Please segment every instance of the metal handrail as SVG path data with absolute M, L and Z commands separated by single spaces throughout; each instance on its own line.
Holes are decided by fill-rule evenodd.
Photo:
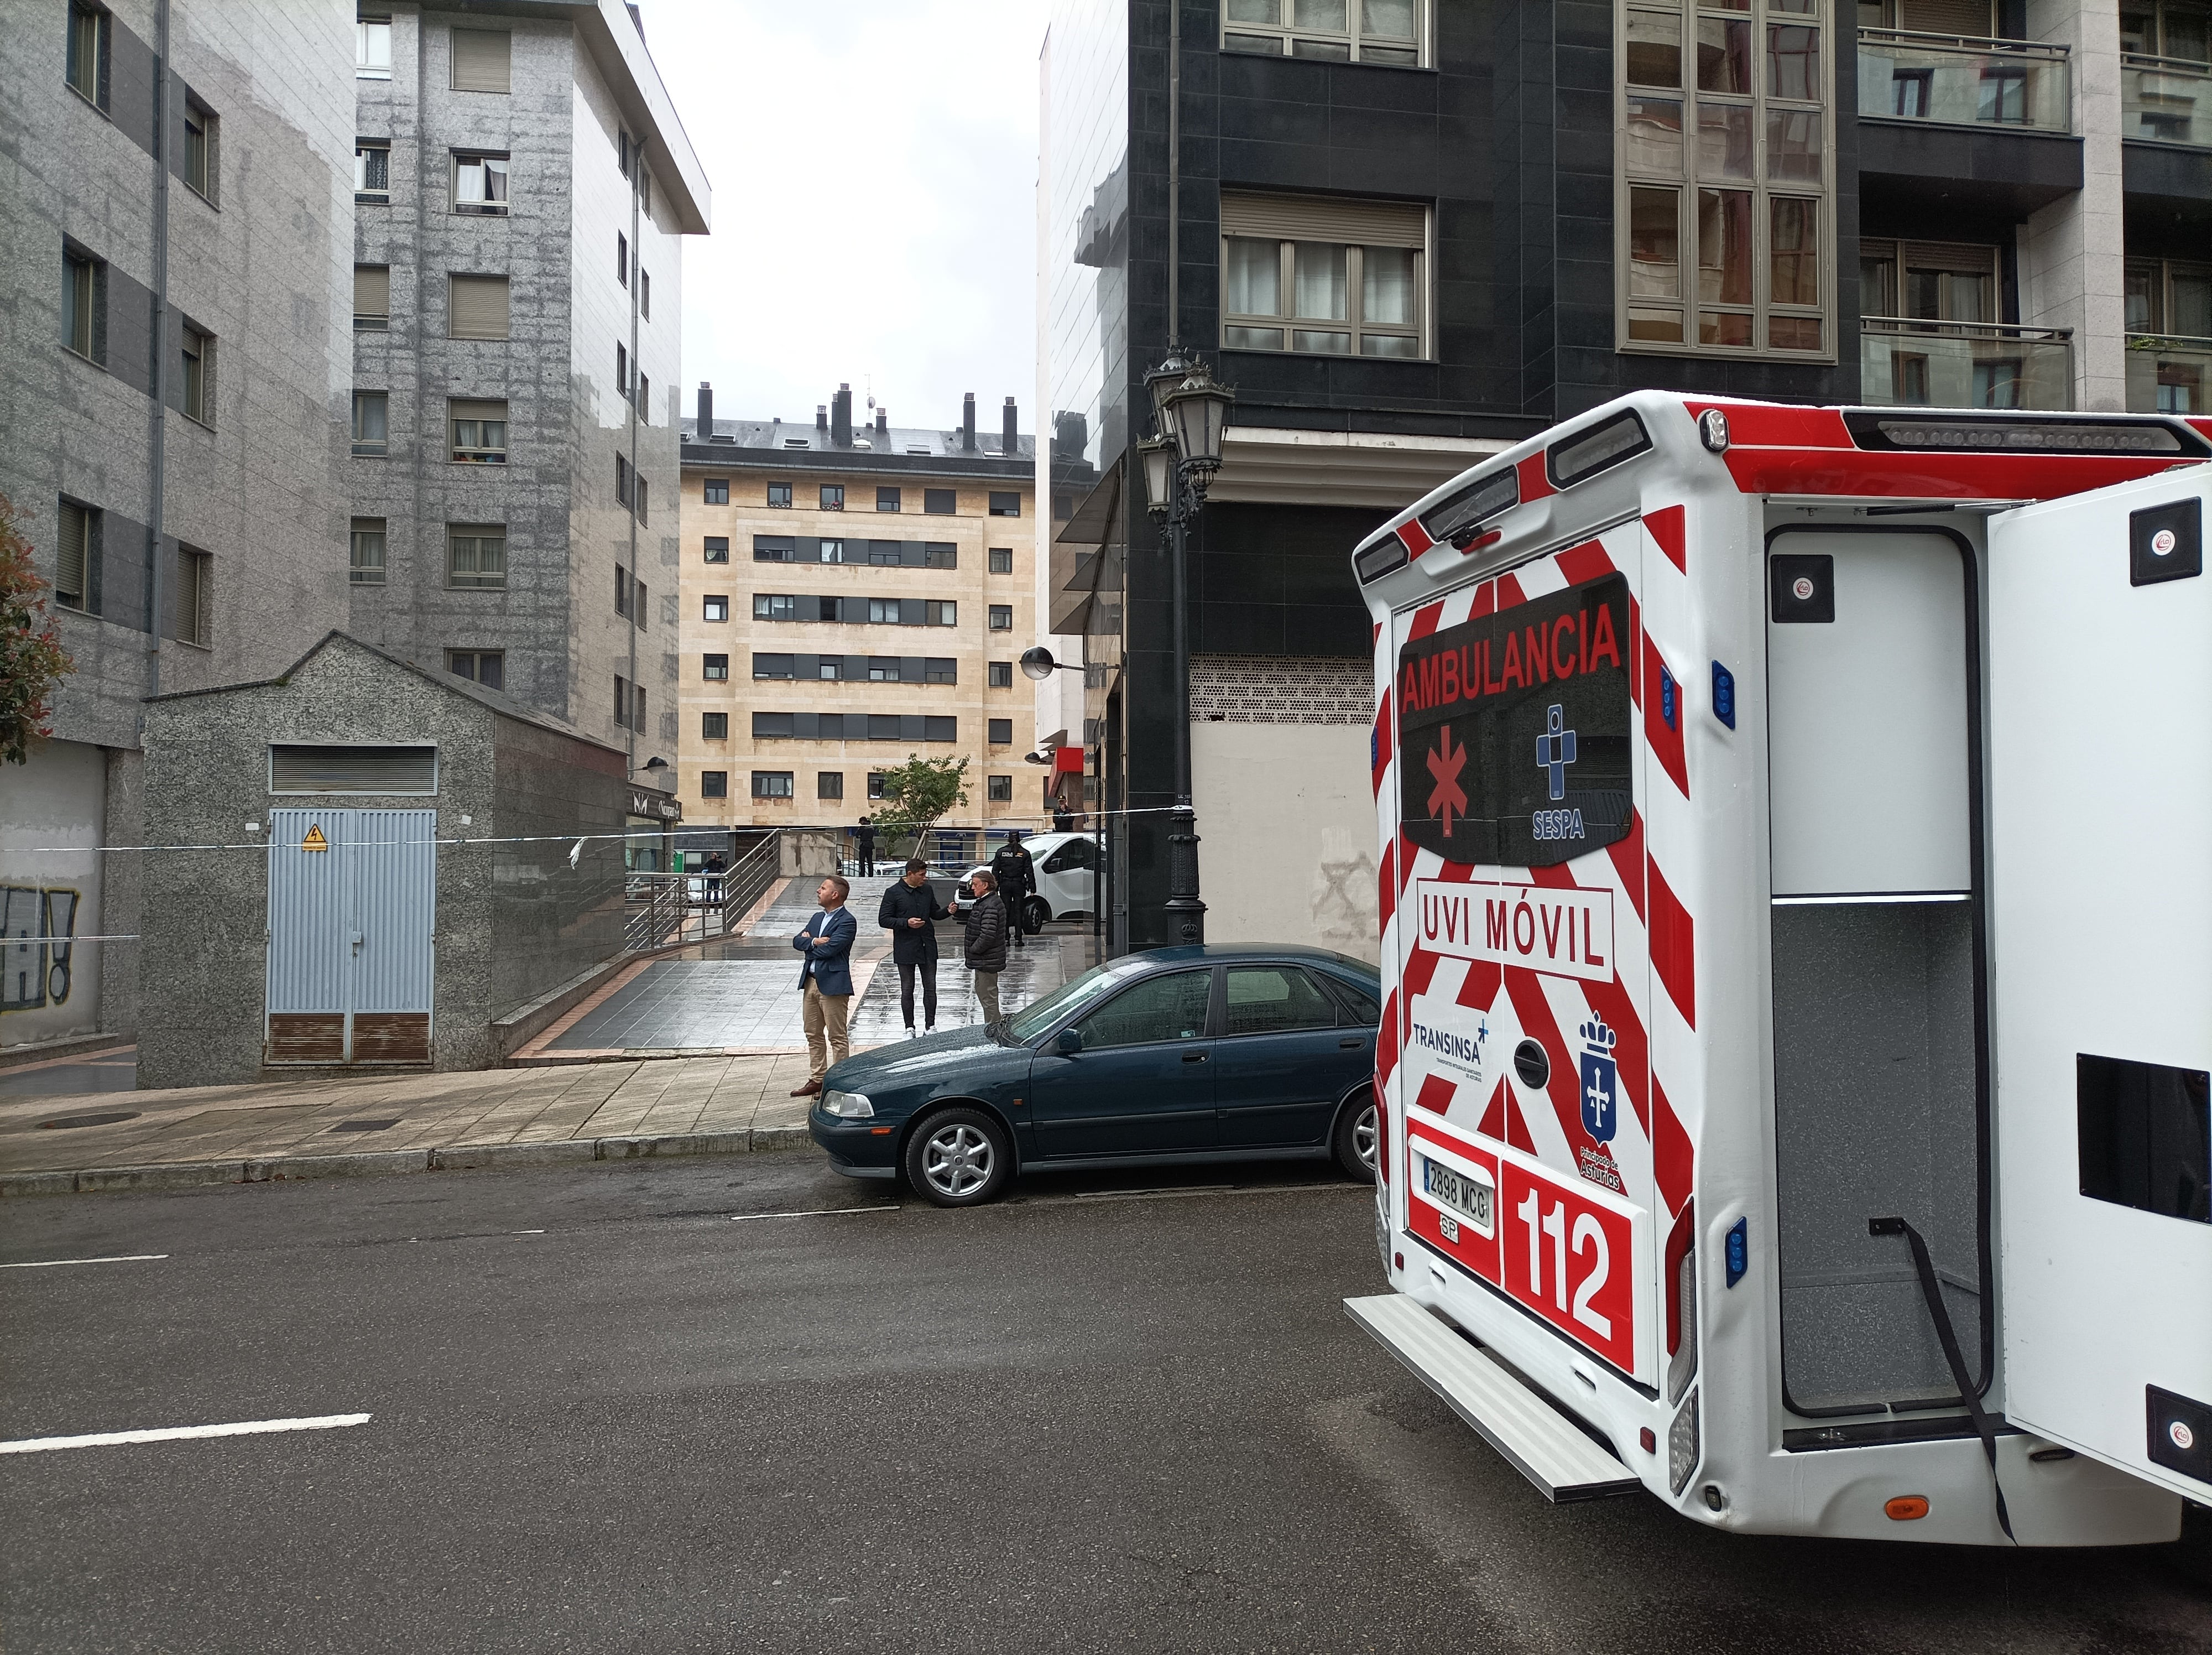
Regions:
M 2025 41 L 1999 37 L 1983 37 L 1911 30 L 1865 27 L 1858 29 L 1858 39 L 1926 48 L 1951 49 L 1970 53 L 1995 52 L 2062 62 L 2070 56 L 2070 48 L 2066 44 Z
M 2014 324 L 1958 321 L 1937 319 L 1879 316 L 1862 316 L 1862 331 L 1886 334 L 1912 334 L 1970 338 L 2015 339 L 2033 342 L 2070 342 L 2072 328 L 2048 328 Z
M 2125 335 L 2127 349 L 2146 350 L 2173 350 L 2199 352 L 2212 352 L 2212 337 L 2131 331 Z
M 2122 58 L 2124 67 L 2151 70 L 2157 72 L 2182 74 L 2197 78 L 2212 77 L 2212 64 L 2203 60 L 2163 57 L 2149 54 L 2123 52 Z

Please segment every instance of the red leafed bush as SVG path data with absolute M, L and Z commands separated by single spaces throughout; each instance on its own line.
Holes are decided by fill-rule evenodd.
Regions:
M 31 545 L 19 532 L 15 511 L 7 496 L 0 494 L 0 758 L 13 764 L 26 764 L 32 744 L 52 736 L 52 697 L 61 678 L 74 670 L 74 663 L 63 648 L 46 597 L 50 587 L 33 566 Z

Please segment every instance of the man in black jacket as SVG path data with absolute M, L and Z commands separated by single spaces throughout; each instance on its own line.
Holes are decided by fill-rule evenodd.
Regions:
M 893 934 L 892 952 L 900 982 L 902 1010 L 908 1038 L 916 1037 L 915 1024 L 915 989 L 916 975 L 920 974 L 923 995 L 925 1031 L 933 1031 L 937 1007 L 936 970 L 939 956 L 934 921 L 950 917 L 951 910 L 939 904 L 927 878 L 927 862 L 916 857 L 908 861 L 902 878 L 887 888 L 882 898 L 878 922 Z
M 863 877 L 873 877 L 875 873 L 876 830 L 870 818 L 863 814 L 854 831 L 856 844 L 857 873 Z
M 996 888 L 995 877 L 987 870 L 975 873 L 970 882 L 974 900 L 965 909 L 965 960 L 973 977 L 975 991 L 987 1025 L 1000 1020 L 999 977 L 1006 964 L 1009 925 L 1006 902 Z
M 991 866 L 999 893 L 1006 906 L 1010 938 L 1013 947 L 1024 947 L 1025 911 L 1036 882 L 1034 863 L 1017 830 L 1008 830 L 1006 843 L 993 857 Z

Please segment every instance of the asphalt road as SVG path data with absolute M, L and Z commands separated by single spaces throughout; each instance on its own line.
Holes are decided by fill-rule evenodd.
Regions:
M 0 1270 L 0 1439 L 367 1412 L 355 1427 L 0 1456 L 0 1646 L 9 1651 L 1407 1650 L 1410 1651 L 2212 1652 L 2212 1599 L 2172 1552 L 2005 1553 L 1729 1537 L 1697 1528 L 1641 1497 L 1553 1509 L 1350 1323 L 1337 1301 L 1376 1287 L 1368 1196 L 1307 1165 L 1147 1194 L 1134 1178 L 1034 1180 L 1000 1207 L 946 1214 L 844 1182 L 801 1152 L 717 1161 L 27 1200 L 0 1207 L 0 1263 L 166 1252 L 156 1261 Z M 732 1218 L 860 1207 L 865 1213 Z

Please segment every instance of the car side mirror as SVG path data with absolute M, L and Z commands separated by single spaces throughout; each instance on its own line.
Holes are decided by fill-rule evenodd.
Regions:
M 1056 1040 L 1056 1049 L 1063 1056 L 1072 1056 L 1081 1050 L 1083 1039 L 1079 1028 L 1070 1027 L 1061 1031 Z

